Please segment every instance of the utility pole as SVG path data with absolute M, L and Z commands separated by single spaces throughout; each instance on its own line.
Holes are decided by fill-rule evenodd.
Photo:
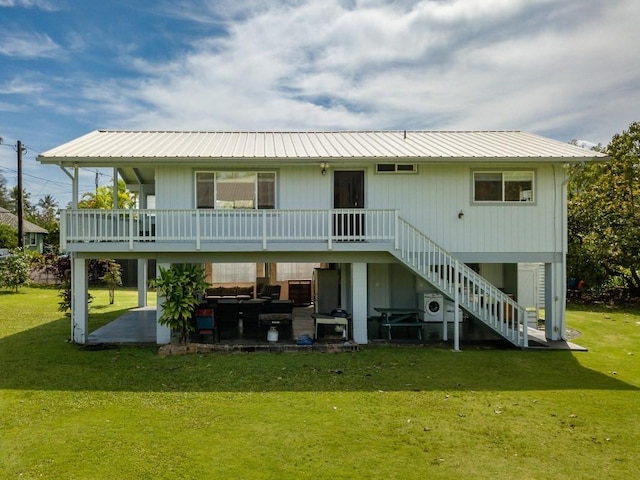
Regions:
M 23 197 L 22 174 L 22 156 L 23 150 L 22 143 L 19 139 L 17 142 L 17 195 L 16 201 L 18 225 L 17 227 L 18 237 L 18 247 L 22 249 L 24 246 L 24 235 L 23 226 L 24 208 Z

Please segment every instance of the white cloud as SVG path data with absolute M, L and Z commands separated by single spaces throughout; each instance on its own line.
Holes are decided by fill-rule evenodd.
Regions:
M 15 78 L 10 81 L 4 84 L 0 84 L 0 94 L 9 95 L 27 95 L 40 93 L 44 90 L 44 86 L 39 83 L 33 83 L 25 81 L 19 78 Z
M 606 2 L 602 0 L 530 0 L 515 2 L 507 0 L 397 1 L 339 1 L 238 2 L 230 0 L 198 2 L 198 8 L 186 0 L 172 7 L 170 2 L 162 5 L 162 13 L 210 26 L 214 33 L 193 43 L 190 51 L 167 63 L 138 58 L 128 62 L 142 74 L 140 80 L 93 79 L 77 90 L 80 99 L 61 108 L 79 115 L 94 115 L 98 109 L 109 128 L 176 129 L 355 129 L 368 128 L 431 129 L 524 129 L 544 134 L 575 135 L 606 143 L 612 134 L 625 128 L 639 110 L 640 63 L 634 46 L 640 43 L 640 34 L 634 23 L 640 16 L 640 2 L 633 0 Z
M 0 7 L 14 7 L 33 8 L 37 8 L 46 11 L 54 11 L 58 9 L 57 5 L 53 1 L 43 0 L 0 0 Z
M 57 58 L 64 54 L 64 50 L 46 34 L 30 33 L 15 31 L 5 31 L 0 34 L 0 55 L 22 58 Z

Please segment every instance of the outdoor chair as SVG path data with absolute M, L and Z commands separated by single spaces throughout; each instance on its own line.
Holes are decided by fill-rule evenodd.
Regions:
M 261 291 L 258 296 L 258 298 L 266 299 L 271 300 L 279 300 L 281 292 L 281 285 L 264 285 Z
M 223 335 L 232 339 L 239 337 L 239 310 L 240 304 L 238 300 L 234 299 L 220 299 L 217 303 L 215 309 L 215 316 L 217 323 L 219 340 Z
M 195 315 L 196 325 L 196 333 L 201 341 L 204 335 L 211 335 L 212 339 L 212 343 L 215 342 L 216 336 L 216 331 L 214 317 L 214 310 L 206 308 L 198 308 Z
M 259 316 L 262 312 L 266 302 L 260 298 L 255 300 L 251 300 L 243 301 L 241 305 L 242 317 L 242 334 L 243 338 L 249 338 L 250 336 L 257 339 L 259 331 Z

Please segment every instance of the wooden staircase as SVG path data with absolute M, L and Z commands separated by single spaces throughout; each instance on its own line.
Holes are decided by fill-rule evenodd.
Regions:
M 526 317 L 526 309 L 455 257 L 434 242 L 423 233 L 399 216 L 396 225 L 395 246 L 391 253 L 414 272 L 433 286 L 448 299 L 453 301 L 468 314 L 482 322 L 495 332 L 515 346 L 528 347 L 528 341 Z

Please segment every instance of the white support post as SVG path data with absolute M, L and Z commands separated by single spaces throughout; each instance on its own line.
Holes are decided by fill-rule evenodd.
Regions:
M 457 259 L 455 263 L 454 280 L 454 351 L 459 351 L 460 349 L 459 343 L 460 343 L 460 313 L 459 290 L 460 285 L 459 282 L 459 274 L 460 276 L 459 262 Z M 446 311 L 445 316 L 446 318 Z
M 353 263 L 351 266 L 352 320 L 353 337 L 354 341 L 360 344 L 368 344 L 367 319 L 367 263 Z
M 71 301 L 71 337 L 74 343 L 85 344 L 87 339 L 88 331 L 88 276 L 86 258 L 77 258 L 74 254 L 72 257 L 71 276 L 71 290 L 72 294 Z
M 71 208 L 75 210 L 78 208 L 79 186 L 78 188 L 79 176 L 79 169 L 77 165 L 74 165 L 73 171 L 72 184 L 72 193 Z
M 148 266 L 148 259 L 137 259 L 137 269 L 138 297 L 138 307 L 147 307 L 147 294 L 148 290 L 147 286 Z
M 118 193 L 119 195 L 118 186 L 118 169 L 114 166 L 112 175 L 113 181 L 113 207 L 112 205 L 113 210 L 117 210 L 119 206 L 118 203 Z
M 561 262 L 545 264 L 545 336 L 547 340 L 554 341 L 565 340 L 565 301 L 566 289 L 564 279 L 565 275 L 563 265 Z
M 165 325 L 161 325 L 159 320 L 162 315 L 162 305 L 164 302 L 164 298 L 157 294 L 157 298 L 156 321 L 156 343 L 160 345 L 170 343 L 171 339 L 171 331 L 169 327 Z M 160 266 L 164 269 L 170 268 L 171 264 L 169 263 L 163 263 L 157 262 L 156 271 L 156 279 L 160 274 Z

